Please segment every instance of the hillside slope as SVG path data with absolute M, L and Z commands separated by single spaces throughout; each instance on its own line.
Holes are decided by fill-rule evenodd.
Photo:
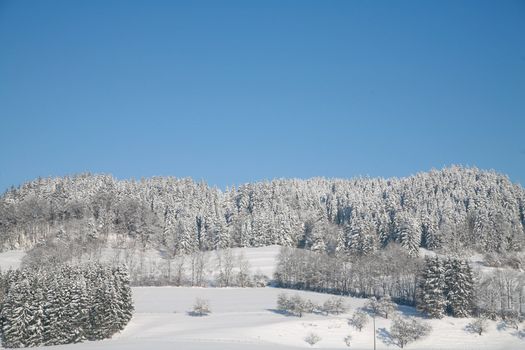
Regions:
M 193 180 L 160 177 L 136 181 L 118 180 L 106 175 L 83 175 L 59 178 L 38 179 L 6 192 L 0 199 L 0 242 L 3 249 L 27 249 L 56 238 L 74 245 L 69 250 L 103 246 L 157 248 L 169 254 L 179 254 L 228 247 L 253 247 L 277 244 L 330 252 L 336 250 L 363 253 L 382 247 L 394 240 L 415 255 L 420 247 L 433 250 L 454 250 L 475 249 L 481 252 L 520 250 L 524 245 L 525 191 L 521 186 L 511 183 L 505 175 L 473 168 L 451 167 L 399 179 L 361 178 L 346 180 L 317 178 L 306 180 L 278 180 L 243 185 L 224 192 Z

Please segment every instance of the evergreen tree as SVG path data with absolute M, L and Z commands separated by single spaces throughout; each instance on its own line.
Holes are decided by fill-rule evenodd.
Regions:
M 473 305 L 474 283 L 471 269 L 469 265 L 466 261 L 457 259 L 447 259 L 444 264 L 445 276 L 445 292 L 447 300 L 447 309 L 449 313 L 455 317 L 467 317 L 471 315 Z
M 14 348 L 21 347 L 31 346 L 30 340 L 31 336 L 31 328 L 34 324 L 34 308 L 32 305 L 31 287 L 27 276 L 17 274 L 17 278 L 13 278 L 13 284 L 10 286 L 9 291 L 4 300 L 2 308 L 2 319 L 3 343 L 4 347 Z
M 421 241 L 421 230 L 418 224 L 416 219 L 404 212 L 400 212 L 395 219 L 395 228 L 396 230 L 395 235 L 399 243 L 408 251 L 410 255 L 414 256 L 418 256 L 419 252 L 419 248 Z
M 122 265 L 117 267 L 113 270 L 116 286 L 117 318 L 117 329 L 122 330 L 125 326 L 131 319 L 134 310 L 128 270 L 127 270 L 126 266 Z
M 422 311 L 434 318 L 442 318 L 444 315 L 446 303 L 445 294 L 445 283 L 443 267 L 438 257 L 430 258 L 426 256 L 424 265 L 418 277 L 418 284 L 416 304 L 418 310 Z

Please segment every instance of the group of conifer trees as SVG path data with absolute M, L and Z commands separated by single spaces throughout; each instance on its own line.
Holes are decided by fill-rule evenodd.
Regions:
M 417 256 L 421 247 L 449 255 L 472 248 L 482 253 L 520 251 L 525 247 L 525 189 L 503 175 L 471 168 L 452 167 L 403 178 L 376 178 L 332 179 L 316 178 L 307 180 L 285 179 L 245 184 L 225 191 L 188 179 L 157 177 L 140 181 L 118 180 L 108 175 L 83 174 L 69 177 L 37 179 L 0 194 L 0 250 L 42 248 L 54 251 L 50 238 L 56 237 L 73 245 L 67 252 L 73 258 L 86 253 L 86 248 L 101 249 L 112 242 L 127 250 L 159 249 L 167 254 L 176 255 L 233 247 L 256 247 L 274 245 L 305 248 L 316 252 L 366 254 L 383 248 L 392 243 L 398 243 L 413 256 Z
M 74 343 L 86 340 L 96 340 L 110 337 L 115 333 L 123 329 L 132 317 L 133 305 L 128 270 L 123 266 L 112 267 L 100 264 L 85 264 L 87 265 L 70 266 L 66 265 L 43 269 L 28 268 L 20 270 L 10 271 L 1 275 L 2 298 L 1 309 L 2 346 L 11 348 Z
M 474 283 L 472 270 L 467 261 L 454 258 L 441 259 L 437 257 L 429 257 L 425 258 L 424 265 L 418 277 L 418 283 L 416 297 L 416 305 L 419 310 L 434 318 L 442 318 L 446 313 L 455 317 L 467 317 L 471 315 L 475 304 L 474 297 Z

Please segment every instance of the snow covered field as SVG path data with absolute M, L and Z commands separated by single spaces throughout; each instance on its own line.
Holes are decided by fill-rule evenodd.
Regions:
M 360 332 L 348 325 L 347 319 L 356 308 L 363 306 L 365 300 L 354 298 L 344 298 L 351 307 L 348 314 L 329 316 L 308 314 L 301 318 L 280 314 L 274 310 L 277 295 L 284 291 L 274 288 L 200 288 L 178 287 L 138 287 L 133 289 L 136 311 L 132 320 L 123 332 L 109 340 L 64 346 L 50 347 L 48 349 L 148 349 L 252 349 L 271 350 L 305 348 L 311 347 L 302 339 L 311 331 L 323 338 L 313 348 L 346 348 L 343 338 L 349 334 L 353 335 L 351 349 L 371 349 L 373 338 L 373 330 L 371 322 Z M 464 349 L 517 350 L 525 348 L 525 332 L 502 328 L 497 322 L 490 322 L 488 333 L 481 336 L 469 332 L 464 329 L 470 320 L 446 318 L 440 320 L 426 320 L 434 327 L 430 337 L 409 344 L 406 349 Z M 390 321 L 379 317 L 376 322 L 377 332 L 377 349 L 399 349 L 397 345 L 391 343 L 388 333 Z M 212 312 L 209 316 L 197 317 L 187 314 L 197 296 L 209 299 Z M 301 295 L 317 302 L 322 302 L 327 299 L 328 295 L 310 292 L 297 292 Z M 411 308 L 401 308 L 401 312 L 412 315 L 415 311 Z M 289 294 L 296 292 L 283 290 Z

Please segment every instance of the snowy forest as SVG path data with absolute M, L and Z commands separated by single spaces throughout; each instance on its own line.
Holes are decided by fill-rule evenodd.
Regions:
M 9 348 L 76 343 L 86 340 L 98 340 L 108 338 L 125 327 L 132 317 L 133 305 L 128 272 L 124 266 L 113 267 L 99 264 L 88 264 L 72 266 L 65 265 L 42 269 L 34 269 L 10 270 L 0 275 L 0 318 L 3 346 Z
M 361 178 L 346 180 L 317 178 L 308 180 L 277 180 L 243 185 L 223 191 L 191 180 L 159 177 L 139 181 L 117 180 L 111 176 L 86 174 L 69 177 L 38 179 L 7 191 L 0 199 L 0 234 L 2 250 L 23 249 L 22 269 L 4 272 L 0 277 L 1 323 L 4 347 L 54 345 L 109 338 L 124 328 L 132 317 L 133 307 L 130 285 L 147 285 L 264 287 L 270 283 L 278 287 L 366 298 L 414 306 L 429 318 L 481 316 L 495 320 L 519 320 L 524 311 L 525 283 L 521 269 L 525 268 L 525 190 L 499 173 L 463 167 L 451 167 L 399 179 Z M 269 245 L 281 246 L 272 277 L 253 270 L 242 252 L 235 256 L 232 247 L 263 247 Z M 486 271 L 474 270 L 472 262 L 464 258 L 480 255 L 486 267 L 497 267 Z M 146 266 L 144 257 L 152 252 L 163 258 L 163 266 Z M 103 251 L 117 254 L 101 265 Z
M 402 178 L 359 178 L 347 180 L 316 178 L 307 180 L 289 179 L 246 184 L 223 191 L 185 178 L 158 177 L 140 180 L 117 180 L 111 176 L 84 174 L 70 177 L 41 178 L 6 191 L 0 199 L 0 237 L 2 250 L 44 247 L 57 237 L 72 244 L 67 250 L 80 255 L 84 249 L 105 246 L 156 249 L 169 256 L 228 247 L 256 247 L 274 244 L 328 253 L 341 252 L 366 255 L 385 247 L 392 242 L 398 243 L 412 256 L 418 255 L 419 246 L 439 252 L 477 251 L 481 253 L 519 251 L 524 247 L 525 190 L 502 175 L 495 172 L 455 166 Z

